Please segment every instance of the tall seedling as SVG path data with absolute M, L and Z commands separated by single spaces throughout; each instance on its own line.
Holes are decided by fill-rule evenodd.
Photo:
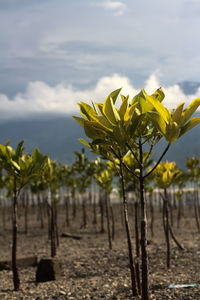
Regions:
M 158 166 L 154 172 L 154 179 L 156 183 L 159 188 L 163 189 L 164 193 L 163 198 L 163 227 L 166 241 L 167 249 L 167 268 L 170 268 L 171 253 L 170 246 L 170 234 L 181 250 L 183 250 L 183 248 L 177 241 L 173 233 L 169 220 L 169 198 L 167 189 L 171 186 L 176 177 L 180 176 L 180 172 L 177 167 L 175 162 L 161 162 Z
M 56 255 L 56 250 L 59 243 L 58 233 L 57 222 L 57 204 L 58 200 L 56 196 L 58 196 L 56 194 L 60 184 L 59 176 L 58 176 L 60 171 L 58 166 L 57 165 L 56 161 L 51 161 L 49 157 L 48 160 L 47 166 L 45 172 L 45 179 L 47 183 L 48 189 L 48 205 L 50 209 L 50 223 L 49 221 L 50 229 L 49 227 L 51 246 L 51 257 L 55 257 Z
M 17 254 L 17 213 L 18 199 L 20 192 L 24 186 L 31 182 L 32 179 L 37 176 L 41 176 L 43 172 L 46 165 L 47 160 L 47 156 L 42 155 L 36 147 L 32 155 L 24 153 L 23 141 L 20 142 L 15 150 L 7 144 L 5 145 L 0 145 L 0 161 L 1 165 L 7 172 L 10 178 L 12 190 L 12 204 L 13 208 L 12 223 L 13 227 L 12 236 L 12 264 L 13 278 L 14 290 L 20 290 L 20 281 L 16 258 Z
M 188 170 L 188 176 L 191 181 L 192 181 L 193 185 L 193 189 L 194 205 L 194 210 L 196 223 L 198 231 L 199 233 L 200 231 L 200 208 L 198 192 L 198 184 L 200 176 L 200 158 L 194 157 L 190 158 L 187 158 L 186 161 L 186 166 Z
M 169 111 L 161 102 L 164 98 L 164 94 L 161 88 L 150 96 L 143 90 L 130 101 L 128 97 L 121 95 L 122 101 L 121 105 L 118 109 L 115 105 L 120 89 L 113 92 L 107 97 L 103 104 L 99 103 L 93 104 L 93 107 L 83 102 L 79 102 L 80 111 L 83 117 L 73 117 L 84 129 L 86 135 L 91 139 L 90 143 L 80 140 L 93 151 L 100 154 L 110 160 L 114 161 L 118 158 L 120 166 L 120 176 L 123 184 L 123 167 L 135 177 L 139 181 L 140 191 L 141 215 L 141 241 L 142 263 L 142 300 L 149 300 L 148 275 L 147 236 L 146 203 L 144 196 L 144 184 L 145 178 L 153 172 L 169 148 L 171 144 L 181 136 L 200 122 L 200 117 L 189 120 L 192 115 L 200 104 L 200 98 L 194 100 L 186 110 L 183 110 L 184 103 L 181 103 L 176 110 Z M 144 166 L 145 160 L 148 160 L 156 143 L 158 143 L 163 135 L 167 142 L 167 146 L 155 165 L 150 172 L 144 174 Z M 138 173 L 134 172 L 127 166 L 123 160 L 123 156 L 128 152 L 126 151 L 131 151 L 137 161 L 138 167 Z M 144 159 L 144 144 L 149 145 L 148 155 Z M 137 287 L 132 284 L 133 295 L 137 295 Z
M 112 242 L 110 226 L 110 215 L 111 211 L 110 198 L 110 194 L 112 190 L 112 187 L 113 173 L 111 169 L 108 168 L 104 170 L 98 175 L 99 174 L 95 174 L 95 177 L 99 186 L 100 186 L 105 193 L 104 192 L 105 201 L 106 215 L 107 225 L 108 239 L 109 249 L 112 249 Z

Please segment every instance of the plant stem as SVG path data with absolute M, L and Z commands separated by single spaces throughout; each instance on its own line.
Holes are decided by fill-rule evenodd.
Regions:
M 13 221 L 13 235 L 12 254 L 12 264 L 13 278 L 14 290 L 16 291 L 20 290 L 20 283 L 19 272 L 18 270 L 16 257 L 17 255 L 17 192 L 16 181 L 16 177 L 14 177 L 13 197 L 13 218 L 12 223 Z
M 124 183 L 124 179 L 121 159 L 120 162 L 120 175 L 122 187 L 123 203 L 124 218 L 125 226 L 127 237 L 128 248 L 129 254 L 129 260 L 131 276 L 132 288 L 132 292 L 133 296 L 137 296 L 138 294 L 138 289 L 136 281 L 136 275 L 135 268 L 133 263 L 132 246 L 130 234 L 130 230 L 129 226 L 128 215 L 127 201 L 126 196 Z
M 142 146 L 141 139 L 139 139 L 139 145 L 140 171 L 139 181 L 140 183 L 140 192 L 141 212 L 141 243 L 142 263 L 142 300 L 149 300 L 149 294 L 148 275 L 148 265 L 147 244 L 147 227 L 146 206 L 146 201 L 144 195 L 144 186 L 143 165 L 143 151 Z

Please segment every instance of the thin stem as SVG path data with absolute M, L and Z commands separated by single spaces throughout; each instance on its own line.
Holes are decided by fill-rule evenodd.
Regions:
M 141 243 L 142 263 L 142 300 L 149 300 L 149 294 L 148 273 L 148 264 L 147 243 L 147 227 L 146 206 L 146 201 L 144 195 L 144 186 L 143 165 L 143 152 L 141 138 L 139 140 L 139 148 L 140 168 L 140 174 L 139 178 L 140 186 L 140 193 L 141 213 Z
M 128 213 L 127 200 L 126 195 L 124 182 L 124 178 L 121 160 L 120 161 L 120 176 L 122 188 L 123 201 L 123 205 L 124 219 L 126 232 L 127 236 L 127 240 L 129 256 L 129 264 L 131 275 L 132 288 L 132 292 L 133 296 L 137 296 L 138 294 L 138 288 L 136 279 L 136 275 L 135 268 L 133 260 L 132 247 L 130 230 L 129 226 Z
M 126 144 L 128 148 L 131 152 L 134 157 L 140 166 L 140 162 L 134 152 L 130 145 L 127 143 Z
M 133 175 L 137 178 L 139 179 L 139 176 L 130 169 L 122 160 L 122 159 L 115 151 L 111 146 L 110 148 L 113 153 L 119 160 L 122 165 Z
M 154 139 L 151 144 L 149 151 L 144 161 L 144 166 L 146 162 L 149 158 L 152 152 L 153 148 L 155 144 L 155 139 Z
M 144 174 L 144 178 L 145 178 L 151 174 L 157 167 L 164 156 L 168 150 L 171 144 L 169 142 L 168 144 L 160 158 L 152 169 L 145 175 Z

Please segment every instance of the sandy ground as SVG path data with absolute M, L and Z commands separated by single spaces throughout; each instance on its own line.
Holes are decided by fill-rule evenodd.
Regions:
M 91 223 L 91 217 L 87 229 L 80 229 L 81 219 L 81 211 L 75 221 L 70 220 L 70 227 L 66 227 L 63 220 L 63 216 L 59 218 L 59 233 L 66 232 L 78 235 L 82 238 L 78 240 L 71 238 L 60 238 L 60 243 L 57 253 L 57 257 L 62 261 L 63 276 L 58 280 L 35 284 L 36 267 L 30 267 L 20 270 L 20 275 L 22 291 L 17 292 L 13 292 L 12 271 L 8 270 L 4 270 L 0 271 L 0 299 L 15 299 L 19 300 L 24 299 L 98 299 L 141 299 L 136 297 L 132 297 L 128 256 L 126 236 L 124 228 L 117 207 L 115 207 L 115 215 L 116 231 L 112 250 L 108 249 L 107 233 L 103 234 L 99 233 L 99 220 L 100 216 L 98 216 L 98 223 L 96 229 Z M 174 223 L 173 229 L 176 236 L 184 247 L 183 251 L 179 250 L 171 239 L 171 268 L 167 271 L 166 264 L 166 248 L 161 219 L 161 215 L 157 210 L 154 228 L 154 238 L 148 232 L 149 274 L 149 282 L 151 299 L 163 300 L 161 299 L 200 300 L 200 235 L 197 231 L 195 221 L 191 211 L 185 208 L 185 216 L 182 218 L 179 229 Z M 24 257 L 37 255 L 38 259 L 49 257 L 50 253 L 50 245 L 47 234 L 47 226 L 41 231 L 40 224 L 36 212 L 31 217 L 28 234 L 23 234 L 23 215 L 19 221 L 18 250 L 18 257 Z M 0 250 L 1 260 L 10 260 L 11 256 L 11 232 L 10 221 L 7 219 L 6 229 L 0 228 Z M 168 288 L 171 283 L 180 284 L 191 284 L 196 283 L 197 287 L 185 288 Z M 130 222 L 131 228 L 134 228 L 132 215 L 130 213 Z M 133 247 L 134 246 L 134 230 L 132 230 Z M 135 246 L 132 251 L 135 253 Z

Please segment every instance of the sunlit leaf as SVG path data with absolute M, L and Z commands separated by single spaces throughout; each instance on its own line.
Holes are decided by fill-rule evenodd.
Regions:
M 181 124 L 182 117 L 182 113 L 184 105 L 184 103 L 180 103 L 176 110 L 175 111 L 172 116 L 172 122 L 176 122 L 178 125 Z
M 114 106 L 113 101 L 111 97 L 107 97 L 104 103 L 103 108 L 103 113 L 109 121 L 110 122 L 114 125 L 115 125 L 120 121 L 120 117 L 118 113 L 116 108 Z
M 200 104 L 200 98 L 196 98 L 198 99 L 193 100 L 188 107 L 183 113 L 182 124 L 183 125 L 188 121 L 195 111 L 196 111 Z
M 92 116 L 95 115 L 96 115 L 96 113 L 94 109 L 89 105 L 87 103 L 81 102 L 77 105 L 79 105 L 81 114 L 88 120 L 92 120 Z
M 196 118 L 192 118 L 186 125 L 181 128 L 180 136 L 181 136 L 186 133 L 186 132 L 190 130 L 197 125 L 200 124 L 200 117 L 194 117 Z
M 167 123 L 169 123 L 170 117 L 169 110 L 168 112 L 167 108 L 156 99 L 146 94 L 146 98 L 148 102 L 149 101 L 160 115 L 164 120 Z

